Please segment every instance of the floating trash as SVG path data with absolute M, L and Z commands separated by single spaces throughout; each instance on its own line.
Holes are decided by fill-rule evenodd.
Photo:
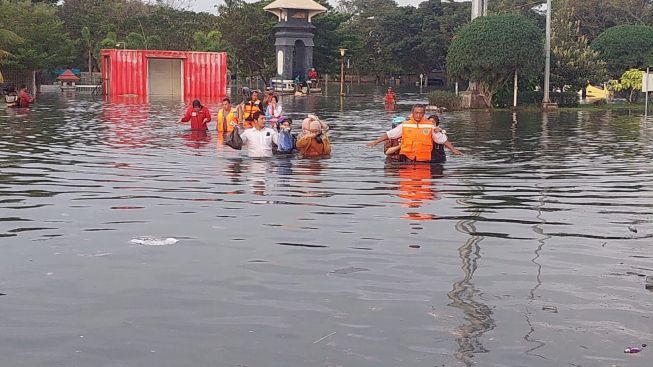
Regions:
M 130 242 L 131 243 L 144 246 L 164 246 L 173 245 L 179 242 L 177 239 L 169 237 L 167 238 L 161 238 L 149 236 L 143 236 L 132 239 Z
M 416 244 L 412 244 L 407 247 L 412 248 L 417 248 L 415 249 L 421 248 L 421 246 Z
M 348 274 L 357 272 L 368 271 L 369 269 L 357 267 L 350 267 L 346 268 L 338 269 L 330 272 L 333 274 Z
M 641 352 L 647 345 L 648 344 L 642 344 L 641 347 L 633 347 L 635 346 L 627 347 L 624 351 L 624 353 L 633 354 Z
M 544 311 L 548 311 L 554 313 L 558 313 L 558 311 L 557 307 L 553 306 L 543 306 L 542 309 Z
M 646 289 L 653 290 L 653 276 L 647 276 L 646 278 L 646 282 L 645 287 Z

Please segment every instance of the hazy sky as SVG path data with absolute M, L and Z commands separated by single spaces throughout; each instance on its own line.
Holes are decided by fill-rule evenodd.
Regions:
M 196 0 L 192 10 L 199 11 L 205 11 L 213 13 L 215 12 L 214 6 L 218 4 L 224 2 L 220 0 Z M 416 5 L 424 0 L 395 0 L 398 4 L 403 5 Z M 337 1 L 333 0 L 328 1 L 333 5 L 337 3 Z M 247 2 L 252 2 L 251 0 Z

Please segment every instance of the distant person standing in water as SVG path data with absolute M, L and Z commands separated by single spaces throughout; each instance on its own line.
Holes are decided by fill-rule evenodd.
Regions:
M 201 102 L 196 98 L 192 103 L 192 105 L 187 110 L 185 116 L 180 119 L 177 123 L 182 123 L 190 121 L 191 125 L 191 130 L 206 131 L 207 129 L 207 123 L 211 121 L 211 116 L 207 108 L 201 104 Z
M 18 94 L 15 89 L 15 87 L 13 84 L 9 84 L 4 88 L 5 90 L 5 102 L 7 107 L 17 107 L 19 103 L 19 98 Z
M 312 89 L 313 88 L 318 88 L 318 74 L 315 68 L 311 68 L 308 72 L 308 80 L 310 81 Z
M 389 87 L 384 98 L 384 102 L 385 110 L 389 111 L 393 111 L 395 108 L 396 96 L 394 90 L 390 87 Z
M 19 107 L 24 108 L 25 108 L 29 107 L 31 103 L 35 101 L 35 98 L 31 96 L 28 92 L 27 86 L 22 84 L 20 89 L 19 96 Z

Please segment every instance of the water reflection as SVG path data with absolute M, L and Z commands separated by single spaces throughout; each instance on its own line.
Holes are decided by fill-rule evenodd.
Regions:
M 455 339 L 458 344 L 457 358 L 467 366 L 477 363 L 472 359 L 476 353 L 487 353 L 488 351 L 482 344 L 481 339 L 484 334 L 495 327 L 495 323 L 492 317 L 493 313 L 489 306 L 477 300 L 479 293 L 473 282 L 473 276 L 478 267 L 481 256 L 480 242 L 485 238 L 474 234 L 478 232 L 475 226 L 476 220 L 472 219 L 465 219 L 457 222 L 455 226 L 456 230 L 469 236 L 463 245 L 458 248 L 458 254 L 462 262 L 463 279 L 454 283 L 452 289 L 447 296 L 453 301 L 448 305 L 461 309 L 465 316 L 466 323 L 459 326 L 455 332 Z M 459 203 L 467 208 L 472 218 L 481 216 L 483 211 L 482 207 L 466 201 L 472 197 L 465 199 L 459 199 Z M 475 188 L 477 193 L 483 191 L 483 187 L 468 181 L 469 186 Z
M 211 136 L 209 135 L 207 131 L 195 130 L 189 130 L 182 133 L 181 136 L 185 141 L 186 146 L 194 149 L 198 149 L 203 147 L 209 144 L 211 140 Z
M 442 178 L 444 169 L 442 165 L 436 164 L 403 164 L 391 162 L 387 162 L 385 166 L 385 173 L 387 177 L 398 177 L 398 191 L 396 195 L 400 199 L 400 206 L 410 209 L 401 219 L 418 220 L 431 220 L 437 218 L 436 214 L 417 211 L 417 209 L 424 207 L 429 202 L 439 200 L 440 196 L 435 186 L 434 180 Z

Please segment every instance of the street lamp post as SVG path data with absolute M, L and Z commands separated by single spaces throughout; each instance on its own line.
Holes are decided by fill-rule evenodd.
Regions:
M 341 61 L 341 67 L 340 86 L 340 95 L 344 97 L 344 60 L 345 52 L 348 50 L 344 48 L 340 48 L 339 51 L 340 51 Z

